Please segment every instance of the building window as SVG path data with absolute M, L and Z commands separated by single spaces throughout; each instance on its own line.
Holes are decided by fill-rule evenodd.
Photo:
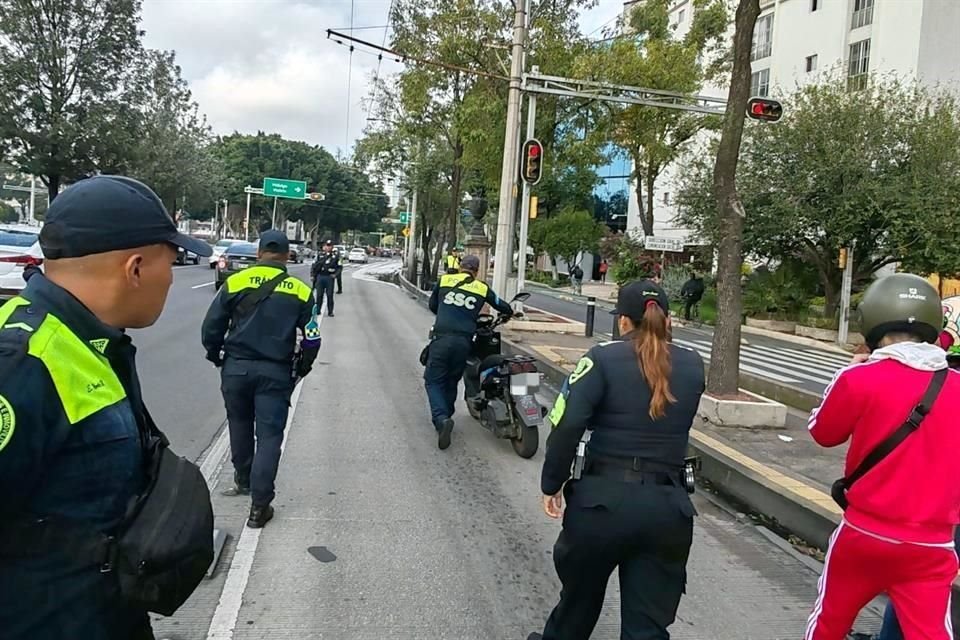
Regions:
M 670 203 L 670 193 L 668 192 L 664 192 L 663 197 L 663 204 L 665 205 L 669 205 Z
M 817 69 L 818 59 L 818 55 L 814 54 L 806 57 L 806 72 L 809 73 Z
M 868 39 L 851 44 L 850 48 L 848 68 L 848 89 L 853 90 L 859 90 L 866 87 L 869 68 L 870 40 Z
M 817 11 L 820 7 L 820 3 L 819 0 L 810 0 L 810 11 L 813 12 Z
M 852 29 L 854 29 L 872 24 L 872 19 L 874 0 L 854 0 L 854 8 L 852 18 Z
M 684 20 L 685 12 L 684 10 L 680 10 L 678 14 L 678 24 L 682 24 Z
M 774 14 L 773 13 L 760 17 L 757 21 L 754 33 L 751 55 L 751 60 L 754 61 L 768 57 L 772 54 L 772 30 Z
M 769 95 L 769 83 L 770 69 L 765 69 L 760 71 L 753 73 L 751 77 L 751 96 L 758 97 L 765 97 Z

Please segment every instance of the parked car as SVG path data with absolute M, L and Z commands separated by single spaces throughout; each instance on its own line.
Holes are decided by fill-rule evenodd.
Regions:
M 291 246 L 289 253 L 289 262 L 295 263 L 302 263 L 304 258 L 301 248 L 297 246 Z
M 191 261 L 194 265 L 198 265 L 200 261 L 200 256 L 184 249 L 178 247 L 178 252 L 176 262 L 177 265 L 184 265 Z
M 215 269 L 221 255 L 232 245 L 239 242 L 244 242 L 237 239 L 220 239 L 213 247 L 213 253 L 209 259 L 209 263 L 210 269 Z
M 0 226 L 0 300 L 6 300 L 19 294 L 25 286 L 23 274 L 25 268 L 32 265 L 41 266 L 43 262 L 43 255 L 39 245 L 39 228 L 25 225 L 4 224 Z
M 348 255 L 348 262 L 353 263 L 368 263 L 368 257 L 366 251 L 362 248 L 357 247 L 351 250 Z
M 229 276 L 257 263 L 258 244 L 247 242 L 235 242 L 223 252 L 218 261 L 216 269 L 215 286 L 218 290 Z

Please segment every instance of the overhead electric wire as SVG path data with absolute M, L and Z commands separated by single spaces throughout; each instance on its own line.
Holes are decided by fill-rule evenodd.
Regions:
M 395 56 L 397 62 L 403 62 L 409 60 L 420 64 L 429 65 L 498 80 L 509 81 L 507 76 L 495 74 L 480 70 L 468 68 L 404 54 L 393 49 L 376 45 L 375 44 L 328 28 L 327 32 L 328 38 L 343 46 L 349 46 L 353 49 L 353 45 L 346 42 L 354 43 Z
M 348 68 L 347 91 L 347 108 L 345 132 L 345 141 L 344 152 L 345 156 L 349 152 L 351 104 L 352 66 L 353 54 L 354 48 L 351 44 L 350 51 Z M 353 31 L 354 15 L 354 0 L 351 0 L 350 21 L 350 30 Z

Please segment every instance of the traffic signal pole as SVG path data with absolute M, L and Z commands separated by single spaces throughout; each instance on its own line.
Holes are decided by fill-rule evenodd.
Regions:
M 531 184 L 525 179 L 523 183 L 522 193 L 518 268 L 517 291 L 521 292 L 525 289 L 526 262 L 531 202 L 530 197 Z M 528 106 L 527 117 L 526 140 L 534 138 L 537 103 L 537 95 L 532 93 L 528 95 Z M 534 74 L 539 70 L 534 66 Z M 519 310 L 522 311 L 522 302 Z
M 521 91 L 523 68 L 523 51 L 527 33 L 527 18 L 529 14 L 530 0 L 516 0 L 516 6 L 513 36 L 504 147 L 499 197 L 493 287 L 501 296 L 508 297 L 507 280 L 512 268 L 512 249 L 517 183 L 518 179 L 520 108 Z

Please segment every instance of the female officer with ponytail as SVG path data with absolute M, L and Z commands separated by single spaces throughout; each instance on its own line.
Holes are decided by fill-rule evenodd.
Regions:
M 618 568 L 621 593 L 621 637 L 636 640 L 667 640 L 686 583 L 686 565 L 692 540 L 694 508 L 685 487 L 684 468 L 689 433 L 704 387 L 704 367 L 698 353 L 671 344 L 668 296 L 652 281 L 635 282 L 620 290 L 614 314 L 619 316 L 620 340 L 596 346 L 584 356 L 566 382 L 549 419 L 554 427 L 548 441 L 541 482 L 544 510 L 550 518 L 563 518 L 563 527 L 554 548 L 554 561 L 562 586 L 560 601 L 548 619 L 542 638 L 546 640 L 588 640 L 600 614 L 609 577 Z M 586 429 L 593 431 L 585 449 L 579 443 Z

